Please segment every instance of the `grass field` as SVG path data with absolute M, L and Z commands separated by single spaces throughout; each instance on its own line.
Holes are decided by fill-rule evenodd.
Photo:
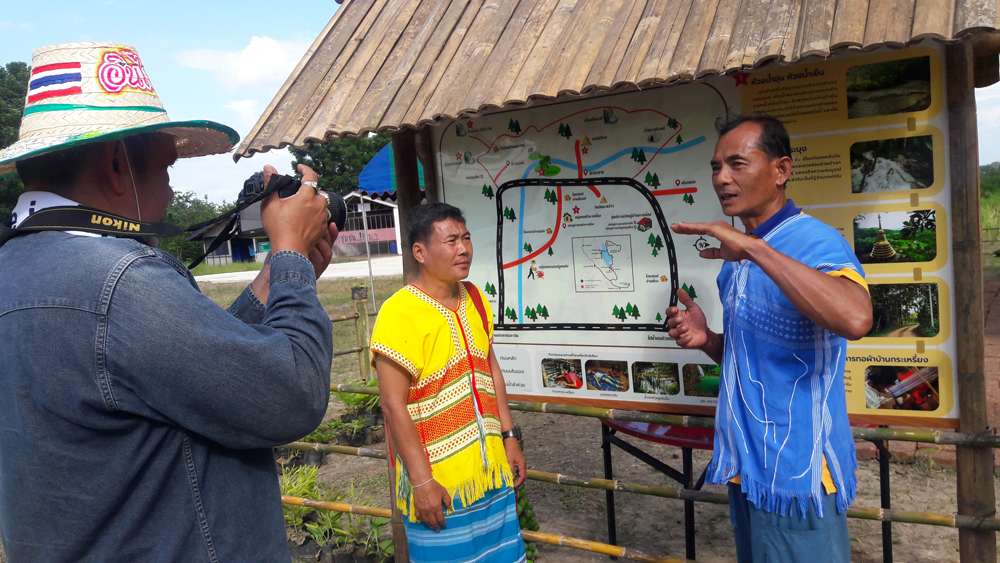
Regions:
M 216 266 L 203 263 L 192 270 L 193 275 L 197 276 L 248 271 L 258 271 L 262 268 L 262 263 L 252 262 L 236 262 L 228 264 Z M 365 257 L 344 257 L 342 258 L 333 258 L 330 262 L 334 264 L 367 260 Z

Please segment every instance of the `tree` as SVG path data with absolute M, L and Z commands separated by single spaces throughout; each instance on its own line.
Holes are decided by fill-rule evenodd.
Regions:
M 532 248 L 530 244 L 526 243 L 524 243 L 523 248 L 526 252 L 532 252 Z
M 526 307 L 525 312 L 524 314 L 526 318 L 529 318 L 534 321 L 537 320 L 537 313 L 534 308 L 530 307 Z
M 661 238 L 660 235 L 657 235 L 655 241 L 655 248 L 658 249 L 662 249 L 663 247 L 663 243 Z
M 30 74 L 30 70 L 27 64 L 22 62 L 10 62 L 4 67 L 0 65 L 0 148 L 5 148 L 17 141 L 18 135 Z M 17 199 L 24 190 L 22 183 L 16 174 L 0 179 L 0 222 L 9 220 Z
M 220 206 L 208 201 L 207 196 L 200 198 L 192 191 L 174 193 L 174 199 L 168 204 L 166 222 L 183 227 L 209 220 L 229 209 L 231 205 L 224 202 Z M 184 242 L 187 235 L 161 239 L 159 247 L 184 262 L 197 256 L 204 252 L 203 242 L 199 241 Z
M 551 256 L 554 254 L 552 249 L 550 246 L 548 249 L 548 255 Z
M 647 159 L 646 158 L 644 151 L 644 149 L 640 149 L 638 155 L 638 159 L 637 159 L 639 163 L 645 163 Z
M 656 248 L 654 247 L 652 251 L 652 254 L 655 258 L 659 254 Z
M 306 164 L 319 174 L 319 188 L 342 195 L 359 189 L 358 176 L 368 163 L 391 139 L 387 132 L 375 136 L 360 138 L 349 138 L 341 140 L 331 140 L 324 143 L 313 143 L 306 149 L 289 148 L 295 159 L 293 168 L 298 164 Z
M 652 181 L 651 186 L 653 187 L 657 187 L 661 186 L 661 184 L 658 178 L 658 175 L 654 173 L 652 177 Z
M 656 321 L 662 321 L 662 317 L 660 313 L 657 313 L 656 317 Z
M 637 319 L 641 317 L 640 316 L 639 308 L 637 305 L 632 307 L 632 316 Z
M 698 296 L 695 289 L 693 285 L 688 287 L 687 291 L 690 297 L 693 299 L 697 298 Z
M 540 306 L 541 313 L 540 313 L 545 319 L 549 318 L 549 313 L 546 306 Z
M 925 230 L 936 230 L 936 214 L 934 210 L 924 210 L 911 212 L 907 221 L 904 221 L 903 227 L 900 231 L 900 236 L 904 238 L 914 238 L 916 235 Z
M 639 153 L 638 149 L 634 147 L 632 153 L 631 152 L 631 157 L 634 161 L 638 161 L 639 157 Z
M 482 194 L 487 197 L 491 199 L 493 198 L 494 194 L 492 187 L 491 187 L 486 184 L 485 183 L 482 190 Z
M 565 136 L 566 128 L 564 124 L 560 123 L 558 130 L 558 134 L 561 136 Z
M 620 313 L 619 308 L 617 305 L 614 305 L 613 312 L 613 316 L 617 318 L 617 316 L 618 318 Z
M 644 181 L 644 182 L 651 185 L 654 179 L 651 173 L 647 171 Z
M 516 220 L 517 218 L 512 208 L 510 211 L 509 218 L 512 222 Z
M 630 316 L 633 312 L 633 307 L 632 305 L 629 301 L 625 309 L 625 313 Z
M 679 145 L 683 143 L 683 140 L 681 136 L 679 134 L 677 137 L 676 143 Z
M 519 134 L 522 130 L 519 123 L 519 120 L 515 120 L 514 123 L 514 132 L 515 134 Z

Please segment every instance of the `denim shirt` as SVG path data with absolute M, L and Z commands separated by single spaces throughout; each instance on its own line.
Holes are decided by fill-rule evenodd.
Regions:
M 0 248 L 0 539 L 11 562 L 161 562 L 198 563 L 289 562 L 278 481 L 270 447 L 300 438 L 320 424 L 328 403 L 333 328 L 316 295 L 314 268 L 303 255 L 290 251 L 276 252 L 271 261 L 270 292 L 266 308 L 247 288 L 226 312 L 202 294 L 185 267 L 168 254 L 130 239 L 77 237 L 63 232 L 43 232 L 14 238 Z

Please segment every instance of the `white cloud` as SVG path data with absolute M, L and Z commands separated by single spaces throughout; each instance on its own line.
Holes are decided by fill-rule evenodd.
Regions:
M 238 114 L 241 121 L 251 125 L 256 122 L 261 112 L 260 107 L 260 102 L 255 99 L 247 99 L 245 100 L 236 100 L 224 105 L 224 107 L 233 110 Z
M 194 191 L 201 197 L 207 195 L 209 200 L 218 203 L 225 201 L 234 203 L 245 180 L 254 172 L 262 170 L 265 164 L 270 164 L 283 174 L 292 174 L 290 163 L 295 159 L 286 148 L 259 154 L 249 159 L 241 158 L 237 164 L 233 162 L 231 153 L 227 154 L 178 160 L 170 171 L 171 185 L 175 191 Z
M 34 29 L 34 27 L 31 23 L 27 22 L 24 22 L 19 25 L 20 28 L 29 31 Z
M 254 86 L 276 88 L 282 84 L 299 61 L 311 42 L 303 40 L 285 41 L 278 41 L 269 37 L 260 37 L 254 36 L 242 51 L 228 51 L 205 49 L 186 51 L 176 54 L 180 65 L 190 68 L 211 72 L 220 83 L 231 90 Z
M 14 27 L 12 23 L 8 21 L 0 21 L 0 28 L 7 28 Z

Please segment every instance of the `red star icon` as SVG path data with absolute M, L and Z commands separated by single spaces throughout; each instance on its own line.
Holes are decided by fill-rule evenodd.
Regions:
M 741 85 L 748 85 L 748 80 L 749 74 L 744 72 L 739 72 L 741 73 L 736 73 L 733 77 L 736 83 L 735 86 L 738 87 Z
M 587 148 L 589 147 L 583 147 L 581 151 L 583 154 L 587 154 L 589 149 Z
M 456 160 L 461 160 L 462 156 L 461 153 L 456 153 Z
M 539 279 L 543 279 L 544 277 L 544 272 L 540 271 L 537 271 L 537 276 Z
M 539 169 L 539 176 L 544 177 L 545 175 L 545 170 L 543 169 Z
M 467 127 L 468 129 L 472 129 L 473 127 L 473 123 L 474 122 L 471 121 L 467 122 Z
M 574 214 L 579 214 L 580 210 L 581 209 L 577 206 L 576 206 L 572 209 L 574 210 Z

